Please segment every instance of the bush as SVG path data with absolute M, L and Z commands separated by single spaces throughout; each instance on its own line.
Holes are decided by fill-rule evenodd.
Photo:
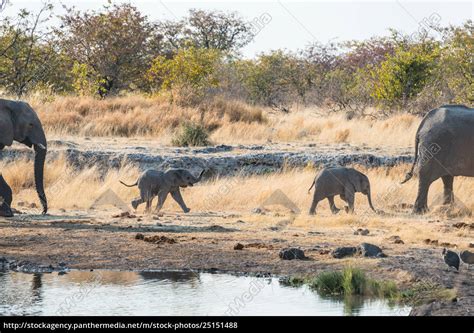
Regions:
M 398 295 L 398 290 L 394 282 L 386 281 L 377 281 L 368 278 L 362 270 L 355 268 L 347 267 L 340 271 L 335 271 L 323 272 L 319 274 L 314 278 L 308 281 L 309 287 L 316 290 L 323 295 L 351 295 L 374 296 L 389 298 L 396 298 Z
M 208 137 L 209 136 L 207 131 L 202 125 L 190 123 L 185 123 L 180 129 L 176 137 L 172 140 L 172 144 L 176 146 L 184 147 L 191 146 L 206 146 L 210 144 Z
M 147 76 L 148 80 L 155 89 L 170 92 L 172 100 L 181 105 L 189 105 L 193 106 L 201 103 L 212 89 L 219 87 L 219 79 L 217 75 L 217 70 L 222 59 L 222 54 L 219 50 L 211 49 L 202 49 L 191 47 L 179 50 L 175 56 L 170 59 L 164 56 L 159 56 L 155 58 L 151 67 L 148 71 Z

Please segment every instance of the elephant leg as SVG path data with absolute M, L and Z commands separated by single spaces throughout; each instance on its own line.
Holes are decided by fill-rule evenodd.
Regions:
M 316 211 L 316 208 L 320 200 L 321 201 L 323 198 L 317 193 L 317 189 L 314 194 L 311 206 L 309 212 L 310 215 L 314 215 Z
M 417 196 L 413 210 L 413 213 L 418 214 L 423 214 L 427 212 L 428 211 L 427 200 L 429 188 L 433 180 L 429 179 L 428 180 L 420 174 L 419 178 L 418 191 Z
M 334 196 L 328 196 L 327 198 L 329 202 L 331 211 L 334 214 L 336 214 L 341 210 L 339 209 L 335 206 L 334 200 Z
M 158 194 L 158 201 L 157 205 L 155 209 L 155 212 L 159 212 L 162 208 L 165 201 L 168 195 L 168 192 L 166 191 L 160 191 Z
M 453 185 L 454 177 L 450 175 L 442 176 L 442 180 L 444 185 L 444 191 L 443 204 L 446 205 L 451 204 L 454 202 Z
M 148 214 L 151 210 L 151 206 L 153 198 L 147 198 L 146 201 L 146 206 L 145 210 Z
M 190 210 L 186 205 L 184 201 L 180 192 L 179 188 L 175 190 L 173 190 L 170 192 L 172 197 L 180 206 L 184 213 L 188 213 Z
M 345 191 L 344 196 L 348 205 L 348 209 L 345 211 L 349 213 L 354 213 L 354 208 L 355 194 L 353 190 L 348 188 L 346 188 Z

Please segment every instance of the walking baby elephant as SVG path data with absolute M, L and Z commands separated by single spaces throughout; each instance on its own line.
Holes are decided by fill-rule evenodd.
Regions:
M 315 190 L 309 214 L 314 215 L 318 202 L 326 198 L 328 199 L 332 213 L 335 214 L 340 210 L 334 205 L 334 196 L 339 195 L 341 199 L 348 203 L 350 213 L 354 212 L 354 199 L 356 191 L 367 195 L 370 208 L 375 212 L 371 202 L 370 185 L 368 177 L 360 172 L 352 168 L 337 167 L 323 169 L 314 180 L 308 192 L 315 186 Z
M 120 181 L 122 184 L 129 187 L 138 186 L 140 193 L 140 197 L 133 200 L 131 203 L 134 209 L 144 202 L 146 203 L 146 212 L 150 211 L 152 201 L 155 196 L 158 196 L 158 202 L 156 208 L 157 213 L 161 209 L 169 193 L 180 206 L 185 213 L 189 213 L 190 209 L 186 205 L 180 193 L 180 187 L 192 186 L 201 180 L 204 170 L 201 173 L 198 177 L 193 176 L 188 170 L 182 169 L 169 169 L 165 172 L 152 169 L 148 169 L 142 173 L 134 184 L 129 185 Z

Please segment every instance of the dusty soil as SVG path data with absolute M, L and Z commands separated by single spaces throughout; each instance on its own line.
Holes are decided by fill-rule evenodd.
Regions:
M 26 260 L 40 264 L 57 266 L 60 261 L 75 269 L 166 270 L 207 270 L 256 274 L 261 273 L 284 276 L 311 275 L 326 270 L 338 269 L 350 265 L 365 269 L 372 278 L 394 280 L 403 288 L 419 283 L 439 284 L 445 288 L 456 288 L 457 299 L 453 301 L 434 301 L 413 310 L 411 314 L 424 315 L 472 315 L 474 311 L 474 270 L 468 270 L 466 264 L 461 267 L 460 272 L 448 271 L 441 256 L 443 246 L 466 248 L 473 239 L 472 218 L 438 219 L 412 217 L 407 210 L 400 210 L 397 216 L 372 216 L 372 222 L 348 223 L 334 221 L 332 216 L 294 216 L 287 212 L 268 211 L 264 214 L 247 212 L 192 212 L 188 214 L 168 211 L 160 215 L 146 215 L 141 213 L 123 214 L 112 208 L 97 210 L 65 212 L 52 211 L 46 216 L 32 215 L 33 210 L 24 209 L 23 213 L 9 219 L 0 218 L 0 257 L 18 260 Z M 363 242 L 371 243 L 381 247 L 388 257 L 375 259 L 358 257 L 334 259 L 329 252 L 339 246 L 356 246 Z M 298 247 L 304 250 L 307 260 L 283 260 L 278 257 L 279 250 L 288 247 Z M 360 227 L 369 229 L 369 235 L 353 234 Z M 425 233 L 430 235 L 430 241 L 426 241 L 423 235 L 412 237 L 408 235 Z M 239 243 L 243 245 L 241 251 L 233 248 Z

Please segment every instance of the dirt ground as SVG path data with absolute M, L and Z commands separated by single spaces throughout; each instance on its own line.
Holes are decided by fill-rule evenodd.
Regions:
M 312 275 L 322 271 L 352 266 L 364 269 L 372 278 L 394 280 L 403 288 L 416 284 L 439 284 L 445 288 L 455 288 L 458 298 L 450 301 L 434 301 L 413 310 L 412 315 L 472 315 L 474 311 L 474 270 L 468 270 L 466 264 L 461 267 L 460 272 L 448 271 L 441 254 L 442 247 L 450 247 L 456 250 L 473 246 L 474 224 L 471 217 L 464 218 L 442 219 L 411 216 L 408 209 L 400 209 L 396 215 L 372 216 L 368 219 L 349 215 L 341 212 L 337 218 L 324 213 L 320 216 L 294 215 L 286 211 L 270 210 L 262 213 L 242 212 L 193 212 L 186 214 L 176 211 L 168 210 L 159 215 L 136 213 L 120 217 L 120 211 L 112 206 L 93 210 L 51 211 L 48 216 L 33 215 L 35 210 L 23 209 L 23 213 L 8 219 L 0 218 L 0 256 L 16 260 L 26 260 L 39 264 L 56 266 L 63 261 L 71 269 L 178 270 L 218 271 L 238 273 L 262 273 L 280 276 Z M 382 248 L 387 257 L 374 259 L 357 257 L 338 259 L 332 257 L 330 251 L 339 246 L 356 246 L 364 242 L 375 244 Z M 298 247 L 304 250 L 308 260 L 283 260 L 279 258 L 279 250 L 289 247 Z M 369 229 L 369 235 L 357 235 L 353 232 L 359 228 Z M 244 246 L 242 250 L 233 249 L 238 242 Z M 402 241 L 395 242 L 393 236 L 399 236 Z

